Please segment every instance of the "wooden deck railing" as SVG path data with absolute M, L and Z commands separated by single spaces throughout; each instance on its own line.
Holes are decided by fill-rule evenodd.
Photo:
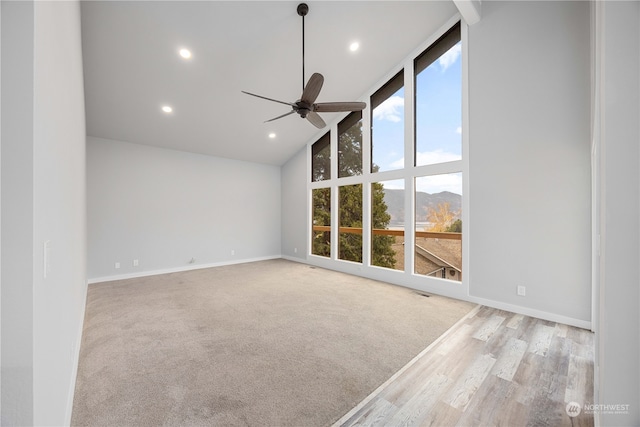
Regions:
M 462 233 L 446 232 L 416 231 L 415 233 L 416 237 L 434 238 L 456 240 L 462 240 Z M 372 234 L 377 235 L 404 236 L 404 230 L 388 229 L 372 229 Z M 362 234 L 363 232 L 363 228 L 347 227 L 339 227 L 339 233 Z M 331 226 L 325 226 L 313 225 L 312 230 L 320 232 L 327 232 L 331 231 Z

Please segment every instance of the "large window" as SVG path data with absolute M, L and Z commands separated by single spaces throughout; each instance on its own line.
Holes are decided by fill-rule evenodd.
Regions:
M 457 23 L 417 56 L 404 63 L 404 67 L 370 96 L 367 109 L 346 115 L 333 129 L 334 135 L 326 134 L 311 146 L 312 179 L 309 186 L 313 201 L 312 254 L 326 257 L 337 262 L 347 261 L 362 264 L 359 268 L 380 268 L 406 275 L 408 281 L 420 283 L 425 280 L 444 279 L 452 284 L 463 280 L 463 180 L 466 174 L 463 157 L 461 26 Z M 405 86 L 406 79 L 412 79 L 413 83 Z M 405 114 L 405 106 L 414 113 Z M 336 153 L 336 159 L 331 159 L 331 152 Z M 338 172 L 331 172 L 332 165 Z
M 404 270 L 404 208 L 405 192 L 403 180 L 377 182 L 371 183 L 372 205 L 371 212 L 372 235 L 371 265 L 399 270 Z
M 414 163 L 416 167 L 415 188 L 414 238 L 415 243 L 413 272 L 417 274 L 458 281 L 462 279 L 462 84 L 460 26 L 458 23 L 414 60 L 415 92 L 415 152 Z
M 362 166 L 362 112 L 358 111 L 350 114 L 338 124 L 338 133 L 339 137 L 338 144 L 338 178 L 360 175 L 363 173 Z
M 462 226 L 462 173 L 457 173 L 415 177 L 415 245 L 414 272 L 418 274 L 460 281 L 462 280 L 462 244 L 461 240 Z
M 321 181 L 330 179 L 331 175 L 330 137 L 331 134 L 327 133 L 312 145 L 312 172 L 311 181 Z
M 401 71 L 371 97 L 371 145 L 372 157 L 371 172 L 377 172 L 400 169 L 404 167 L 404 83 L 403 71 Z
M 319 188 L 312 191 L 313 206 L 312 217 L 312 254 L 326 257 L 330 257 L 331 253 L 331 188 Z
M 362 211 L 362 184 L 339 186 L 339 259 L 362 263 L 362 224 L 363 220 Z
M 460 58 L 461 51 L 460 32 L 460 26 L 456 25 L 433 45 L 414 60 L 415 86 L 415 127 L 416 131 L 415 150 L 415 166 L 436 164 L 458 160 L 462 159 L 461 94 L 461 74 L 462 70 Z

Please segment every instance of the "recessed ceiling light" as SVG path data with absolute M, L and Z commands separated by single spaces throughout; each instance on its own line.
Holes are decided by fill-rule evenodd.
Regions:
M 166 113 L 171 113 L 173 111 L 172 107 L 166 105 L 162 107 L 162 111 Z
M 350 51 L 354 52 L 358 50 L 359 48 L 359 42 L 355 41 L 357 42 L 352 42 L 349 47 Z
M 276 134 L 274 133 L 269 133 L 268 137 L 271 139 L 274 139 L 276 136 Z
M 190 59 L 192 55 L 190 51 L 187 49 L 184 48 L 179 50 L 179 53 L 181 57 L 186 59 Z

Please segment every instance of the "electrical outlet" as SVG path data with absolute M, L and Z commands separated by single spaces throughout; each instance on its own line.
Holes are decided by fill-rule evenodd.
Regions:
M 231 251 L 231 255 L 234 256 L 235 254 L 235 250 L 232 249 Z
M 297 251 L 297 248 L 294 248 L 294 253 L 297 253 L 298 249 Z
M 139 261 L 138 259 L 134 259 L 133 261 L 133 265 L 134 267 L 139 266 Z
M 517 286 L 517 295 L 520 296 L 526 296 L 526 287 L 524 286 Z
M 119 269 L 120 267 L 120 262 L 116 262 L 115 265 L 115 269 Z

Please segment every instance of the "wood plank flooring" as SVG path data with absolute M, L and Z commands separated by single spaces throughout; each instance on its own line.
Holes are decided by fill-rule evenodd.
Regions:
M 594 351 L 593 334 L 589 331 L 508 312 L 479 306 L 356 407 L 335 423 L 334 427 L 343 426 L 594 426 L 593 416 L 582 411 L 576 417 L 569 417 L 565 408 L 569 402 L 576 402 L 582 407 L 588 403 L 593 403 L 593 369 Z

